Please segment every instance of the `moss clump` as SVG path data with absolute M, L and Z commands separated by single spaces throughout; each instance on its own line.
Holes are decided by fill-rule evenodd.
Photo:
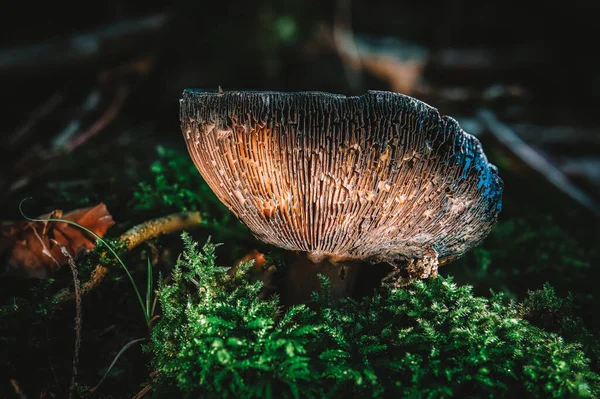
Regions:
M 240 257 L 244 251 L 242 244 L 251 242 L 253 246 L 257 246 L 248 229 L 223 205 L 200 175 L 188 154 L 159 146 L 157 149 L 159 157 L 151 166 L 149 175 L 139 183 L 129 204 L 138 214 L 147 218 L 154 218 L 157 214 L 165 214 L 170 212 L 191 211 L 198 211 L 202 214 L 204 227 L 209 230 L 211 235 L 219 240 L 229 242 L 228 253 L 232 257 Z
M 452 270 L 456 275 L 457 281 L 468 282 L 479 289 L 478 294 L 486 294 L 490 288 L 523 298 L 533 286 L 540 286 L 547 280 L 561 292 L 577 287 L 580 292 L 593 292 L 594 289 L 590 282 L 595 280 L 593 264 L 598 255 L 592 250 L 586 248 L 568 232 L 556 224 L 552 218 L 530 215 L 526 217 L 519 217 L 497 223 L 480 248 L 475 249 L 462 259 L 452 264 Z
M 581 310 L 582 306 L 572 293 L 564 297 L 559 296 L 551 285 L 546 283 L 541 290 L 530 291 L 527 297 L 520 306 L 520 312 L 523 318 L 544 329 L 558 334 L 568 341 L 582 343 L 585 353 L 594 361 L 592 366 L 595 371 L 600 370 L 600 334 L 596 326 L 584 322 L 583 318 L 577 315 L 586 312 Z
M 138 189 L 134 192 L 131 204 L 136 211 L 148 211 L 159 210 L 163 212 L 168 210 L 173 212 L 182 211 L 204 211 L 216 215 L 229 214 L 202 178 L 188 155 L 177 151 L 159 146 L 157 151 L 160 158 L 151 164 L 150 175 L 147 180 L 138 183 Z
M 520 317 L 519 306 L 495 294 L 489 299 L 474 296 L 469 286 L 458 286 L 449 278 L 416 283 L 404 289 L 383 288 L 382 292 L 359 301 L 345 300 L 334 303 L 328 299 L 327 281 L 323 280 L 323 289 L 315 298 L 314 306 L 296 306 L 284 311 L 275 298 L 262 301 L 256 298 L 261 285 L 248 283 L 242 270 L 232 277 L 215 264 L 214 245 L 209 243 L 200 249 L 184 234 L 186 250 L 174 270 L 171 283 L 159 287 L 159 295 L 164 313 L 152 333 L 152 342 L 145 348 L 154 354 L 153 365 L 159 372 L 158 387 L 172 392 L 176 388 L 185 397 L 490 397 L 593 397 L 600 393 L 600 377 L 589 370 L 589 364 L 578 344 L 567 344 L 559 336 L 536 327 Z

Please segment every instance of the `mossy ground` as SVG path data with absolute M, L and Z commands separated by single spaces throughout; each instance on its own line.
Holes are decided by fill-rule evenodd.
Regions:
M 119 360 L 94 397 L 130 397 L 150 382 L 155 392 L 173 388 L 189 395 L 249 397 L 255 395 L 318 397 L 351 392 L 357 397 L 385 396 L 438 397 L 454 395 L 480 397 L 591 397 L 597 391 L 600 366 L 600 323 L 595 316 L 600 300 L 594 294 L 598 279 L 597 231 L 586 215 L 534 177 L 526 177 L 507 168 L 499 170 L 506 184 L 505 210 L 489 238 L 473 252 L 442 269 L 443 278 L 398 290 L 386 289 L 358 302 L 329 303 L 322 295 L 314 307 L 300 307 L 284 312 L 274 299 L 259 301 L 254 297 L 258 286 L 246 283 L 242 276 L 227 279 L 218 265 L 227 266 L 255 247 L 274 256 L 273 250 L 259 242 L 217 200 L 199 176 L 183 147 L 152 149 L 143 149 L 145 160 L 117 185 L 105 178 L 124 166 L 116 163 L 84 172 L 93 184 L 56 193 L 40 188 L 25 212 L 36 215 L 55 207 L 69 209 L 104 201 L 118 223 L 109 233 L 112 238 L 138 222 L 181 210 L 201 210 L 207 223 L 192 233 L 192 241 L 224 244 L 198 252 L 188 241 L 187 257 L 173 270 L 177 257 L 185 249 L 177 235 L 154 240 L 126 257 L 136 279 L 143 287 L 147 257 L 154 258 L 154 282 L 175 273 L 160 286 L 162 317 L 149 335 L 129 282 L 117 266 L 109 265 L 111 279 L 84 299 L 82 359 L 79 368 L 78 389 L 82 396 L 92 396 L 87 389 L 98 382 L 121 347 L 135 338 L 149 337 L 144 350 L 133 346 Z M 0 338 L 0 374 L 13 377 L 28 394 L 36 396 L 45 391 L 63 395 L 70 381 L 73 346 L 73 308 L 56 308 L 49 300 L 54 292 L 72 283 L 67 269 L 48 282 L 1 279 Z M 78 263 L 85 281 L 98 256 L 94 254 Z M 64 177 L 85 160 L 72 158 L 57 173 Z M 15 395 L 8 381 L 0 381 L 2 395 Z M 10 218 L 19 218 L 16 206 L 21 198 L 14 197 L 15 210 L 6 211 Z M 193 274 L 206 288 L 198 287 L 188 279 Z M 158 381 L 148 375 L 158 369 Z

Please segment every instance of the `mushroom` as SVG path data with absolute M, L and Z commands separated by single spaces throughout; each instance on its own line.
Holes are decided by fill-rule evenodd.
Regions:
M 456 121 L 419 100 L 397 93 L 377 91 L 354 97 L 317 92 L 208 92 L 190 89 L 184 91 L 180 104 L 181 127 L 189 153 L 200 173 L 221 201 L 263 242 L 288 250 L 294 259 L 288 265 L 288 276 L 283 299 L 292 302 L 304 302 L 318 286 L 318 272 L 330 278 L 332 296 L 351 295 L 360 272 L 372 273 L 382 264 L 394 265 L 395 273 L 388 278 L 398 282 L 437 276 L 437 266 L 459 257 L 479 243 L 490 231 L 501 209 L 502 183 L 495 167 L 489 163 L 478 140 L 462 130 Z

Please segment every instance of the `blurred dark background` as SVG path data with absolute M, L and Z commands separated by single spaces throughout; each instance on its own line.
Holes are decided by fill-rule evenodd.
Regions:
M 480 107 L 492 107 L 498 119 L 514 124 L 513 131 L 538 150 L 583 190 L 596 209 L 600 191 L 600 142 L 595 111 L 600 102 L 600 62 L 596 54 L 598 35 L 597 22 L 600 6 L 596 1 L 577 0 L 566 3 L 508 1 L 321 1 L 155 2 L 112 1 L 71 4 L 14 2 L 4 5 L 0 18 L 0 79 L 2 102 L 2 177 L 0 183 L 2 190 L 19 188 L 40 167 L 47 168 L 48 161 L 92 142 L 106 143 L 141 129 L 145 138 L 179 142 L 177 99 L 184 88 L 278 90 L 288 91 L 315 90 L 357 95 L 368 89 L 404 91 L 437 107 L 443 113 L 466 119 L 465 130 L 486 134 L 476 116 Z
M 556 208 L 563 219 L 575 209 L 590 215 L 600 215 L 600 137 L 596 111 L 600 101 L 600 62 L 596 54 L 600 5 L 595 1 L 576 0 L 566 3 L 455 0 L 449 1 L 255 1 L 221 2 L 183 1 L 167 4 L 157 1 L 133 2 L 113 0 L 69 5 L 16 2 L 5 5 L 0 18 L 0 78 L 2 105 L 0 190 L 5 194 L 0 204 L 28 194 L 29 188 L 54 180 L 63 164 L 77 154 L 89 156 L 88 168 L 104 168 L 117 163 L 122 176 L 156 155 L 151 149 L 160 144 L 183 148 L 178 125 L 178 98 L 184 88 L 236 90 L 315 90 L 357 95 L 371 89 L 400 91 L 418 98 L 459 120 L 467 131 L 480 137 L 492 161 L 521 179 L 533 179 L 569 205 Z

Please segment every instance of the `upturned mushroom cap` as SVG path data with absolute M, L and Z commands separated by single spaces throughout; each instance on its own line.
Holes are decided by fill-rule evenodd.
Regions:
M 479 243 L 489 232 L 501 209 L 502 182 L 495 167 L 489 164 L 479 141 L 462 130 L 454 119 L 439 114 L 437 110 L 416 99 L 396 93 L 373 91 L 357 98 L 318 92 L 283 93 L 279 92 L 235 92 L 213 93 L 186 89 L 180 102 L 181 126 L 189 152 L 200 173 L 221 201 L 244 222 L 258 239 L 282 248 L 307 252 L 312 260 L 361 260 L 375 262 L 420 259 L 435 251 L 441 263 L 458 257 Z

